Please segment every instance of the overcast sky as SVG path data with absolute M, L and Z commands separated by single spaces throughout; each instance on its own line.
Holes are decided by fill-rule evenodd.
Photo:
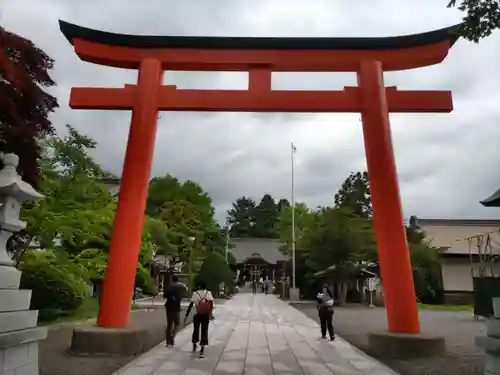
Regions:
M 348 36 L 390 36 L 423 32 L 444 27 L 460 22 L 460 12 L 446 8 L 447 0 L 184 0 L 85 0 L 0 0 L 1 22 L 7 29 L 30 39 L 56 60 L 53 75 L 58 86 L 52 91 L 59 98 L 60 108 L 51 119 L 62 135 L 65 124 L 69 123 L 99 143 L 94 155 L 99 163 L 115 174 L 121 174 L 131 113 L 109 111 L 97 112 L 72 110 L 67 106 L 71 86 L 96 86 L 119 87 L 136 81 L 136 72 L 94 65 L 80 61 L 59 30 L 57 20 L 61 19 L 84 26 L 118 33 L 209 36 L 312 36 L 325 37 Z M 244 195 L 258 199 L 267 192 L 277 198 L 290 197 L 290 140 L 296 142 L 296 199 L 311 206 L 331 204 L 335 192 L 350 171 L 364 170 L 366 166 L 359 115 L 345 114 L 236 114 L 177 113 L 163 112 L 160 118 L 153 169 L 154 176 L 170 173 L 179 178 L 197 180 L 212 197 L 220 221 L 233 200 Z M 401 192 L 405 216 L 416 215 L 422 218 L 492 218 L 500 216 L 500 210 L 483 208 L 478 202 L 500 188 L 500 37 L 498 33 L 476 45 L 460 39 L 442 65 L 414 70 L 385 74 L 386 84 L 406 89 L 449 89 L 453 91 L 455 110 L 450 114 L 398 114 L 391 117 Z M 355 83 L 355 73 L 282 73 L 273 75 L 273 89 L 298 89 L 335 90 Z M 165 72 L 164 82 L 183 88 L 222 88 L 245 89 L 248 76 L 244 73 Z

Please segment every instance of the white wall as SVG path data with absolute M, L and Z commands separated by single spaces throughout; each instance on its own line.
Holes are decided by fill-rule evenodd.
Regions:
M 444 291 L 456 291 L 473 292 L 473 285 L 470 264 L 468 260 L 462 260 L 444 259 L 442 267 L 442 275 Z M 493 270 L 497 275 L 500 275 L 500 265 L 496 264 Z M 479 269 L 478 263 L 473 265 L 475 275 L 477 276 Z

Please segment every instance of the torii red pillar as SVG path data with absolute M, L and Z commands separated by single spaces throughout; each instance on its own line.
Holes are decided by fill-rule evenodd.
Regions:
M 144 215 L 148 193 L 150 174 L 154 150 L 158 113 L 158 105 L 159 89 L 162 82 L 163 70 L 159 61 L 155 59 L 147 58 L 141 61 L 139 72 L 138 84 L 133 97 L 132 117 L 122 176 L 117 210 L 110 247 L 109 264 L 107 269 L 102 299 L 99 311 L 98 324 L 105 327 L 122 327 L 127 325 L 131 299 L 131 292 L 134 286 L 138 255 L 142 236 Z M 116 314 L 116 312 L 128 312 L 125 314 Z
M 389 38 L 225 38 L 137 36 L 113 34 L 80 27 L 60 21 L 61 30 L 83 60 L 103 65 L 139 70 L 139 84 L 116 89 L 102 88 L 72 88 L 70 102 L 71 108 L 132 110 L 133 114 L 108 262 L 98 323 L 101 327 L 123 327 L 127 325 L 140 243 L 151 167 L 158 111 L 343 112 L 357 112 L 362 114 L 364 138 L 374 215 L 374 219 L 389 331 L 393 333 L 418 333 L 420 329 L 412 272 L 402 213 L 389 121 L 389 112 L 448 112 L 453 109 L 450 91 L 400 91 L 393 87 L 384 87 L 383 71 L 411 69 L 439 63 L 446 57 L 450 48 L 457 39 L 456 26 L 421 34 Z M 249 71 L 249 90 L 179 90 L 174 86 L 161 86 L 162 70 Z M 350 71 L 358 73 L 358 87 L 347 87 L 342 91 L 276 91 L 271 89 L 271 75 L 273 71 L 306 72 Z
M 399 192 L 394 152 L 392 142 L 387 101 L 384 88 L 382 64 L 377 61 L 368 61 L 361 63 L 358 73 L 358 83 L 361 91 L 363 132 L 373 210 L 374 222 L 378 246 L 378 252 L 381 274 L 384 285 L 384 294 L 390 332 L 419 333 L 418 312 L 413 277 Z

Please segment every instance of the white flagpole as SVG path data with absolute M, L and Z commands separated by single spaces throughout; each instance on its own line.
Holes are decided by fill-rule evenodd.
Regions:
M 226 221 L 226 235 L 225 252 L 225 258 L 226 264 L 228 264 L 228 260 L 229 244 L 229 223 L 230 222 Z
M 292 165 L 291 182 L 291 195 L 292 217 L 292 271 L 293 283 L 292 285 L 294 290 L 296 287 L 296 273 L 295 246 L 296 248 L 295 239 L 295 208 L 294 185 L 294 173 L 295 155 L 296 149 L 293 142 L 291 142 L 291 161 Z

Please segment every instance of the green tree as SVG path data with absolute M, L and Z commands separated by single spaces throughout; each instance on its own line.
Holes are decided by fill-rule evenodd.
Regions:
M 290 204 L 288 200 L 283 198 L 279 200 L 276 206 L 277 207 L 277 211 L 278 215 L 282 212 L 282 210 L 288 207 L 290 207 Z
M 296 243 L 298 243 L 307 231 L 313 230 L 315 221 L 317 219 L 318 213 L 309 209 L 305 203 L 295 203 L 295 233 Z M 276 226 L 279 237 L 285 245 L 281 250 L 287 255 L 291 255 L 292 233 L 292 208 L 289 206 L 285 206 L 280 213 L 278 219 Z
M 94 140 L 89 137 L 82 134 L 70 125 L 65 125 L 69 134 L 62 139 L 56 136 L 48 138 L 44 145 L 44 165 L 49 167 L 58 175 L 64 177 L 86 176 L 91 178 L 114 177 L 111 173 L 105 172 L 97 162 L 90 156 L 89 151 L 96 148 L 97 144 Z
M 313 229 L 305 232 L 298 246 L 306 255 L 306 263 L 312 273 L 323 270 L 334 265 L 334 274 L 339 290 L 339 303 L 345 302 L 347 290 L 347 282 L 360 267 L 363 262 L 376 260 L 376 251 L 375 240 L 370 219 L 364 218 L 347 209 L 329 208 L 322 208 L 319 213 Z
M 447 7 L 458 7 L 460 11 L 465 12 L 465 16 L 463 18 L 463 23 L 459 31 L 460 34 L 469 40 L 476 42 L 492 34 L 492 32 L 500 27 L 500 2 L 497 0 L 462 0 L 458 3 L 457 0 L 450 0 Z
M 17 250 L 16 260 L 19 261 L 25 251 L 33 241 L 43 248 L 53 248 L 56 238 L 71 253 L 75 254 L 81 250 L 89 247 L 89 243 L 95 243 L 104 240 L 111 230 L 116 207 L 116 202 L 103 184 L 98 181 L 95 177 L 107 175 L 88 154 L 89 149 L 95 148 L 95 142 L 68 126 L 69 135 L 64 138 L 53 137 L 49 138 L 43 143 L 42 176 L 39 189 L 47 198 L 34 202 L 29 202 L 23 206 L 21 217 L 26 220 L 28 225 L 26 230 L 14 237 L 11 243 L 16 243 Z
M 261 200 L 259 204 L 255 209 L 255 237 L 272 238 L 277 237 L 276 226 L 278 218 L 278 213 L 277 206 L 274 200 L 271 195 L 265 194 Z
M 188 258 L 195 262 L 206 250 L 216 246 L 221 246 L 220 229 L 214 219 L 214 210 L 211 199 L 196 182 L 188 181 L 182 183 L 170 174 L 165 176 L 152 179 L 150 186 L 146 212 L 152 217 L 161 221 L 164 225 L 164 229 L 156 228 L 154 233 L 158 235 L 162 232 L 163 243 L 162 247 L 169 255 L 179 255 L 186 263 Z M 196 238 L 195 249 L 190 238 Z
M 228 212 L 228 220 L 231 225 L 231 229 L 230 233 L 232 238 L 245 237 L 253 237 L 255 234 L 255 230 L 256 220 L 255 215 L 256 205 L 254 200 L 246 197 L 240 197 L 232 204 L 232 208 Z
M 296 265 L 296 283 L 304 294 L 308 294 L 307 292 L 311 287 L 313 282 L 311 269 L 306 263 L 309 253 L 309 249 L 302 246 L 302 242 L 305 235 L 308 231 L 314 230 L 319 213 L 308 208 L 306 204 L 302 203 L 296 203 L 295 208 L 295 227 L 296 249 L 295 255 Z M 276 227 L 281 241 L 284 245 L 280 249 L 282 253 L 290 257 L 292 256 L 292 208 L 288 205 L 284 205 L 280 213 Z M 287 267 L 287 273 L 291 272 L 291 263 Z
M 167 201 L 163 206 L 158 216 L 165 224 L 169 230 L 176 234 L 172 243 L 177 250 L 176 256 L 190 268 L 195 261 L 203 255 L 203 248 L 200 243 L 203 238 L 204 232 L 204 228 L 194 204 L 184 200 L 178 200 L 176 201 Z
M 167 256 L 170 255 L 177 255 L 178 247 L 175 245 L 178 241 L 181 234 L 169 229 L 165 222 L 158 218 L 153 218 L 146 215 L 145 226 L 144 230 L 148 232 L 155 249 L 155 253 Z
M 368 176 L 367 172 L 351 172 L 344 182 L 339 190 L 335 195 L 334 199 L 335 207 L 342 208 L 347 208 L 356 214 L 363 217 L 371 217 L 372 213 L 371 197 L 370 193 Z
M 179 201 L 184 201 L 188 202 L 196 207 L 200 221 L 204 223 L 211 223 L 214 219 L 214 210 L 210 196 L 202 189 L 200 185 L 195 182 L 189 180 L 182 183 L 176 178 L 170 175 L 153 178 L 150 183 L 146 212 L 150 216 L 154 217 L 159 214 L 166 202 Z
M 406 226 L 406 231 L 410 252 L 415 288 L 417 297 L 421 302 L 428 303 L 437 303 L 441 302 L 443 286 L 441 274 L 442 256 L 446 249 L 432 246 L 426 238 L 425 234 L 417 224 L 414 219 L 410 219 L 410 224 Z
M 218 295 L 219 288 L 220 284 L 231 285 L 233 282 L 233 273 L 223 257 L 220 253 L 216 252 L 211 252 L 205 259 L 201 267 L 197 276 L 197 279 L 206 283 L 208 287 L 214 294 Z

